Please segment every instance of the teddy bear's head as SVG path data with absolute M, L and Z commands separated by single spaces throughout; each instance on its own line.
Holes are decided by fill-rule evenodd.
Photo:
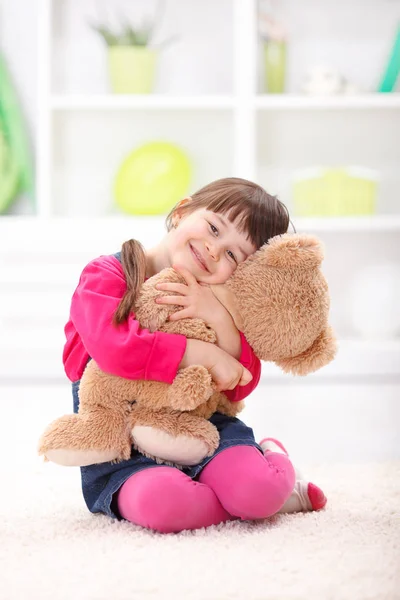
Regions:
M 313 236 L 298 234 L 285 234 L 273 238 L 259 250 L 239 266 L 226 284 L 235 299 L 236 309 L 240 315 L 242 331 L 258 357 L 264 361 L 273 361 L 285 371 L 299 375 L 304 375 L 320 368 L 332 360 L 336 352 L 336 342 L 332 330 L 327 323 L 330 303 L 327 283 L 321 271 L 320 266 L 323 259 L 323 251 L 320 241 Z

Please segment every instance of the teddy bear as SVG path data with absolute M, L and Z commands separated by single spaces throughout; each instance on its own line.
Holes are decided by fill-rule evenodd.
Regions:
M 82 377 L 79 392 L 80 406 L 78 414 L 67 415 L 57 419 L 47 427 L 39 442 L 39 454 L 60 465 L 80 466 L 111 461 L 116 462 L 131 458 L 132 444 L 137 450 L 159 462 L 179 466 L 198 464 L 204 458 L 213 454 L 219 443 L 219 433 L 209 419 L 215 411 L 234 417 L 243 409 L 243 402 L 231 402 L 223 392 L 217 391 L 208 370 L 200 364 L 179 370 L 172 384 L 155 381 L 129 380 L 103 372 L 93 360 L 89 360 Z M 214 294 L 230 313 L 238 330 L 242 332 L 260 361 L 272 361 L 285 372 L 302 376 L 317 370 L 332 361 L 337 349 L 334 333 L 328 322 L 330 301 L 327 283 L 321 269 L 323 246 L 315 236 L 303 234 L 284 234 L 273 238 L 238 266 L 226 283 L 210 286 Z M 166 268 L 143 283 L 132 311 L 143 328 L 185 335 L 190 338 L 216 343 L 216 334 L 205 322 L 197 318 L 168 321 L 168 317 L 179 306 L 158 304 L 154 300 L 163 293 L 154 287 L 161 282 L 184 282 L 182 276 L 172 268 Z

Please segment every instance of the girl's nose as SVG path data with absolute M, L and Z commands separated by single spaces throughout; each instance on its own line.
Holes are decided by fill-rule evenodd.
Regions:
M 208 243 L 206 243 L 206 247 L 209 254 L 214 261 L 218 261 L 219 259 L 219 253 L 217 247 L 212 245 Z

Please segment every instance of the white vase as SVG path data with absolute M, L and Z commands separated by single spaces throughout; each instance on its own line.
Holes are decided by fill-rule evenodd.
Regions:
M 383 340 L 394 339 L 400 335 L 400 265 L 388 263 L 366 267 L 355 276 L 352 287 L 351 302 L 351 308 L 352 320 L 355 330 L 364 338 L 375 340 Z

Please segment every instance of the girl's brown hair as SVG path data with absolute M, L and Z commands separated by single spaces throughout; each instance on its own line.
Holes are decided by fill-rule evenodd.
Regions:
M 240 232 L 247 233 L 249 239 L 257 249 L 266 243 L 272 237 L 286 233 L 290 222 L 289 214 L 285 205 L 274 196 L 270 195 L 260 186 L 250 181 L 239 178 L 224 178 L 213 182 L 205 186 L 191 196 L 191 201 L 181 206 L 177 204 L 166 217 L 166 224 L 168 232 L 173 228 L 173 216 L 179 211 L 180 216 L 184 216 L 202 208 L 226 215 L 229 220 L 235 224 Z M 146 256 L 142 245 L 137 240 L 129 240 L 123 244 L 121 254 L 122 265 L 127 282 L 127 290 L 114 316 L 114 324 L 119 324 L 126 320 L 133 309 L 134 303 L 141 285 L 145 279 L 146 265 Z

